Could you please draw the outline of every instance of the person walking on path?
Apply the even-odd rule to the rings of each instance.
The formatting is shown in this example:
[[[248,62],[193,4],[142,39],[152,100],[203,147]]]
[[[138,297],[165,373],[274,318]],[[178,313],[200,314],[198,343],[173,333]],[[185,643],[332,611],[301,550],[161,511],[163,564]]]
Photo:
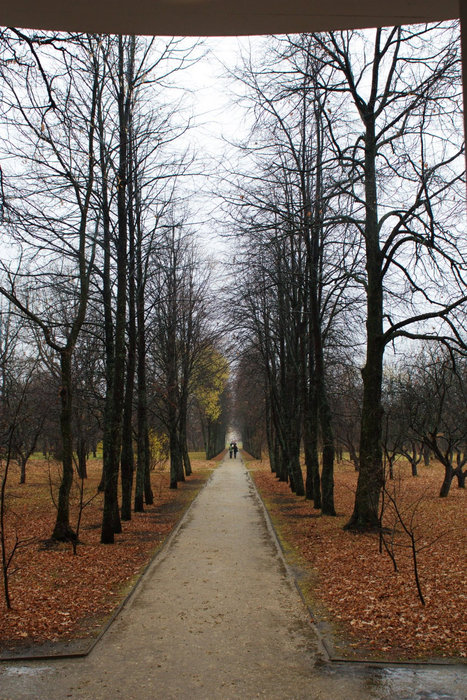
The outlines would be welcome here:
[[[234,442],[233,445],[234,458],[236,459],[238,451],[238,447],[236,442]]]

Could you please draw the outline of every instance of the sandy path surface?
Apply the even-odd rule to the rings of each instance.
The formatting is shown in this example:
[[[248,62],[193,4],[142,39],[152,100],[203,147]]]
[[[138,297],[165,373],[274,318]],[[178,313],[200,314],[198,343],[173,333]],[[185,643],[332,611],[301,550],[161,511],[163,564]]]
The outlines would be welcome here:
[[[270,699],[313,698],[326,700],[377,699],[464,699],[467,695],[461,668],[419,668],[385,669],[353,664],[327,664],[305,609],[284,564],[251,481],[240,459],[226,458],[195,501],[171,543],[153,563],[136,592],[103,638],[88,657],[79,659],[27,662],[4,662],[0,664],[0,700],[59,700],[66,698],[145,700],[150,699],[266,698]]]

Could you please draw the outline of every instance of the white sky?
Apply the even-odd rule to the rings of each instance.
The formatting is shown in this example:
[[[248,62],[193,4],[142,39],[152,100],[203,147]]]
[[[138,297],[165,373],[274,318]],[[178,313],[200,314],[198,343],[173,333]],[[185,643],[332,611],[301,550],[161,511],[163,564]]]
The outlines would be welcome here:
[[[227,77],[224,67],[233,68],[238,61],[241,49],[246,48],[250,40],[247,38],[226,37],[204,39],[206,54],[200,62],[181,73],[179,77],[181,86],[186,86],[189,91],[187,98],[190,102],[196,126],[187,134],[186,139],[190,147],[195,149],[203,172],[193,180],[194,195],[189,208],[199,213],[200,221],[204,219],[199,228],[200,237],[208,255],[225,259],[227,242],[221,236],[223,218],[220,209],[222,205],[221,189],[225,166],[232,156],[232,147],[228,144],[238,139],[247,129],[246,115],[244,109],[237,104],[234,95],[229,88],[232,84],[232,79]]]

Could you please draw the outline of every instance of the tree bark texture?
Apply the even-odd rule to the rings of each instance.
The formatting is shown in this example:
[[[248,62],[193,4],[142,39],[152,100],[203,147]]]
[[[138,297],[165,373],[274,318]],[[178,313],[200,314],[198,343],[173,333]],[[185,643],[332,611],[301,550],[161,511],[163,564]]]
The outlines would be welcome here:
[[[384,482],[382,459],[382,391],[384,346],[383,335],[383,310],[382,255],[379,243],[379,232],[377,212],[376,159],[376,147],[374,119],[369,117],[367,121],[365,144],[365,206],[366,210],[365,233],[367,283],[367,318],[366,322],[367,344],[366,362],[362,371],[363,387],[359,465],[359,473],[353,513],[345,528],[356,530],[371,530],[380,528],[379,501]]]
[[[69,498],[73,480],[73,448],[72,425],[72,353],[69,349],[61,351],[60,362],[61,377],[60,398],[61,406],[60,423],[62,446],[62,457],[63,471],[58,496],[56,521],[52,535],[52,539],[63,541],[76,539],[76,535],[69,522]]]
[[[128,240],[127,219],[127,204],[126,200],[128,169],[128,136],[129,112],[131,105],[131,92],[127,88],[125,64],[125,51],[123,37],[119,37],[119,82],[118,99],[119,121],[119,156],[117,202],[118,217],[117,256],[117,293],[115,323],[114,367],[110,421],[110,432],[109,457],[106,466],[104,493],[104,504],[101,537],[102,544],[110,544],[114,542],[114,534],[121,531],[121,526],[117,493],[122,434],[122,411],[124,396],[126,351],[125,342],[127,290],[127,244]],[[132,37],[132,46],[134,51],[134,37]],[[131,54],[130,61],[134,58]]]

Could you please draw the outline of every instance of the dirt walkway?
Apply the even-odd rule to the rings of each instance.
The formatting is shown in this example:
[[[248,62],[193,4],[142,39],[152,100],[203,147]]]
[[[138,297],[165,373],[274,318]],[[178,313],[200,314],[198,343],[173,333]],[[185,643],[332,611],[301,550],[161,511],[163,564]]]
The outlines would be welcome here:
[[[240,698],[351,700],[419,698],[464,699],[466,695],[461,668],[421,669],[404,668],[388,670],[352,664],[342,665],[328,664],[270,531],[254,488],[240,460],[226,457],[189,511],[178,533],[150,568],[138,590],[92,653],[87,658],[39,662],[4,662],[0,664],[0,700],[83,698],[90,700],[121,698],[126,700]]]

